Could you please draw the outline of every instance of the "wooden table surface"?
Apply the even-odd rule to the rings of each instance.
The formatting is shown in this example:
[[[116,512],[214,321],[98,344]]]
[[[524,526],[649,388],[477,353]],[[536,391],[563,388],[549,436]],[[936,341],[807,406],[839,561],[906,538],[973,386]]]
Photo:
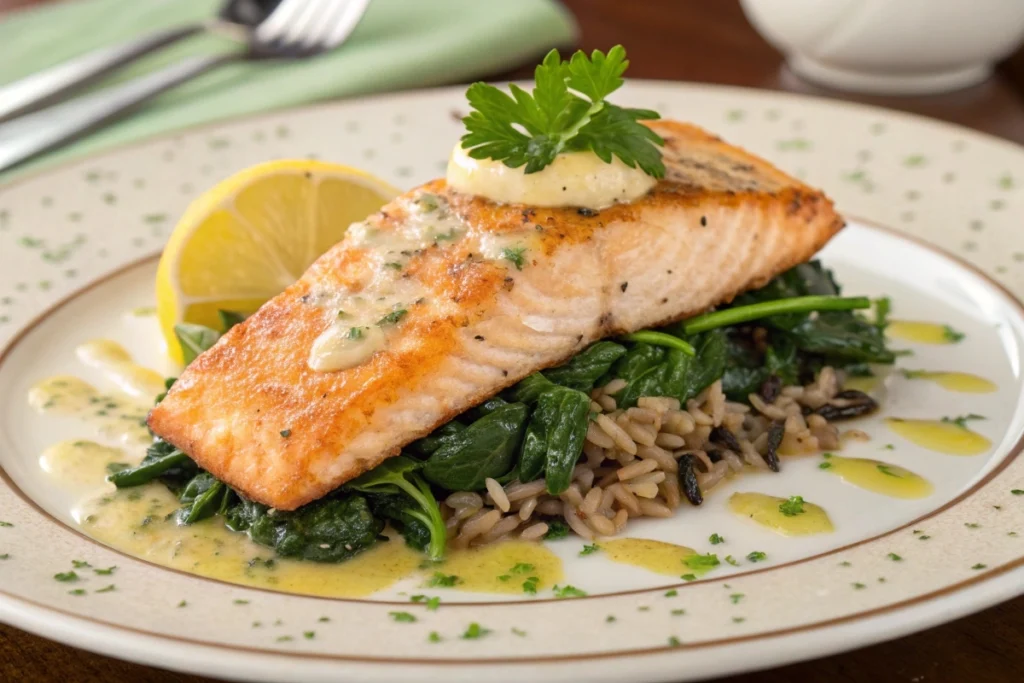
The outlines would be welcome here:
[[[1000,67],[996,77],[985,84],[945,95],[908,98],[854,96],[825,90],[802,82],[784,69],[780,55],[759,37],[745,21],[736,0],[564,0],[577,16],[581,27],[581,48],[606,48],[620,42],[628,47],[633,77],[709,82],[813,94],[879,105],[935,117],[1024,143],[1024,50]],[[729,683],[789,683],[795,681],[844,683],[892,681],[930,683],[972,681],[980,683],[1021,680],[1024,663],[1024,597],[913,636],[843,654],[768,671],[721,679]],[[203,683],[210,679],[162,671],[118,661],[54,643],[9,627],[0,626],[0,681],[107,683]],[[39,3],[45,0],[0,0],[0,12]],[[515,77],[530,77],[531,66],[509,72]]]

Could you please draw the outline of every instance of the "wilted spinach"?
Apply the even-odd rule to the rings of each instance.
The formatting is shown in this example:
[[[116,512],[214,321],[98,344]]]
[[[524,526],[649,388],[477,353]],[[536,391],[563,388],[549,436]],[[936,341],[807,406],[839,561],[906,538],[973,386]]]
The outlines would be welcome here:
[[[553,386],[540,394],[523,438],[519,462],[519,476],[522,481],[532,481],[544,473],[548,492],[554,495],[562,494],[570,486],[573,470],[581,454],[589,422],[590,400],[588,395],[580,391],[560,386]]]
[[[609,341],[599,341],[589,346],[563,365],[543,371],[543,376],[555,384],[581,391],[589,391],[593,389],[597,380],[606,374],[613,364],[627,352],[625,346]]]
[[[528,407],[521,403],[510,403],[491,412],[449,437],[434,451],[426,461],[423,472],[426,479],[443,488],[453,491],[483,490],[485,478],[498,478],[509,472],[516,463],[516,455],[528,414]]]
[[[447,537],[447,531],[437,502],[429,486],[417,473],[424,464],[403,456],[388,458],[376,467],[346,484],[344,489],[379,496],[371,499],[371,506],[376,514],[390,518],[412,545],[426,551],[432,560],[440,560],[444,555]],[[424,548],[422,544],[424,527],[429,539]]]

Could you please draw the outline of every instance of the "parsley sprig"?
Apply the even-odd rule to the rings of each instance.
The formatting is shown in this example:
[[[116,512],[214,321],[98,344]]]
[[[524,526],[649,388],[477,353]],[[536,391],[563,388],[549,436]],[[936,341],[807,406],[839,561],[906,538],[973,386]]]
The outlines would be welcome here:
[[[630,167],[637,167],[657,179],[666,173],[659,148],[664,142],[654,131],[638,122],[660,118],[655,111],[620,107],[605,100],[623,85],[623,74],[629,65],[624,47],[617,45],[605,54],[596,49],[589,57],[582,51],[577,51],[568,62],[562,61],[557,51],[551,50],[535,71],[535,85],[532,94],[513,84],[510,95],[494,86],[478,82],[468,87],[467,98],[473,111],[463,119],[468,132],[460,139],[472,158],[497,160],[512,168],[525,166],[525,173],[534,173],[551,164],[560,152],[593,151],[604,163],[611,163],[613,155]]]

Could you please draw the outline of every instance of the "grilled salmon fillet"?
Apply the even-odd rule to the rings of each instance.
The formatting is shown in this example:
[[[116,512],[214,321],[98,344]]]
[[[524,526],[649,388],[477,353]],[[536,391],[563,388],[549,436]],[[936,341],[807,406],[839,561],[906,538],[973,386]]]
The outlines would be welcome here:
[[[190,455],[200,466],[254,500],[287,511],[314,500],[392,456],[405,445],[531,373],[563,362],[595,340],[683,319],[726,301],[811,257],[844,225],[828,198],[758,158],[694,126],[669,120],[649,124],[664,138],[665,178],[640,200],[600,210],[502,205],[451,191],[441,179],[412,190],[348,231],[346,238],[317,260],[297,282],[227,333],[184,371],[163,401],[150,412],[148,423],[154,432]],[[383,297],[384,281],[389,296],[399,291],[405,316],[381,327],[387,342],[360,364],[332,372],[310,367],[311,347],[359,301]],[[439,226],[429,245],[395,251],[432,222]]]

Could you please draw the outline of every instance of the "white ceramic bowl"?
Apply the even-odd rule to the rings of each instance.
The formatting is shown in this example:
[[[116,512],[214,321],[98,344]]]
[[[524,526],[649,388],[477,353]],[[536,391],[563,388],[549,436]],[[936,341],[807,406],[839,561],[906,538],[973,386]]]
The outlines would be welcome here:
[[[809,80],[845,90],[886,94],[925,94],[967,87],[988,78],[995,62],[1011,53],[1024,37],[1024,0],[740,0],[748,18],[761,35],[786,55],[791,70]]]

